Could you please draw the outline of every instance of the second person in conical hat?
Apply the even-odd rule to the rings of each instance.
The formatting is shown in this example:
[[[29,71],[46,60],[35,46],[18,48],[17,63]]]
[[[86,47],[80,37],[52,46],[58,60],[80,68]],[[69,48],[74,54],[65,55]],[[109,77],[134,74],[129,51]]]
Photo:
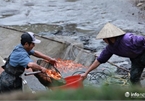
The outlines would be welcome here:
[[[124,31],[110,23],[107,23],[98,34],[96,38],[99,39],[110,38],[122,35],[126,34],[125,33]]]
[[[110,59],[113,54],[123,57],[125,57],[129,58],[131,62],[130,79],[131,83],[137,85],[139,84],[140,86],[140,78],[142,73],[145,66],[145,37],[143,36],[135,35],[132,33],[126,33],[119,28],[110,23],[107,23],[102,29],[97,36],[97,39],[102,39],[108,44],[105,49],[101,52],[100,56],[97,57],[95,61],[91,64],[89,68],[85,73],[86,74],[82,74],[83,79],[85,79],[86,78],[88,73],[95,69],[101,64],[106,62]]]

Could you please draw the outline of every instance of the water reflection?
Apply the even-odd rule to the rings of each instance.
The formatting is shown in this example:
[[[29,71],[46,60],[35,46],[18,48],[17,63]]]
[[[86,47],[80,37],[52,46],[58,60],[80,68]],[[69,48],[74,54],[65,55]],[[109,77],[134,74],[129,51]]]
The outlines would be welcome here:
[[[75,2],[79,0],[77,0],[64,0],[67,2]]]
[[[35,33],[46,32],[52,32],[58,30],[62,30],[63,28],[63,27],[58,25],[54,25],[40,24],[30,24],[26,25],[21,25],[23,26],[15,25],[9,26],[9,27],[22,31],[31,31]]]
[[[15,15],[21,13],[17,10],[13,9],[10,10],[10,9],[6,10],[1,11],[1,14],[2,18],[3,18]]]
[[[57,32],[63,32],[62,36],[63,35],[69,35],[73,33],[73,34],[77,32],[78,33],[83,33],[83,34],[87,33],[87,34],[92,32],[93,30],[82,29],[76,26],[78,25],[75,23],[71,23],[73,24],[58,25],[50,24],[52,25],[46,24],[32,24],[24,25],[18,26],[20,25],[13,25],[8,27],[13,28],[17,30],[24,31],[31,31],[35,33],[43,33],[41,32],[46,33],[44,32],[50,33],[52,33],[61,34]]]

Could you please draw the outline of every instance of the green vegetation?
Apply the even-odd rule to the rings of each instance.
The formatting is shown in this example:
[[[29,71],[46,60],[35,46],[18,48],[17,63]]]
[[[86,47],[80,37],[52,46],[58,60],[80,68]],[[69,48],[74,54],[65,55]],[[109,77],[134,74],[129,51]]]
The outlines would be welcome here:
[[[85,87],[84,89],[70,90],[58,90],[54,91],[41,94],[41,96],[37,99],[40,100],[47,100],[45,99],[54,100],[143,100],[141,99],[145,98],[145,94],[143,93],[145,93],[144,89],[143,89],[140,87],[134,87],[136,86],[128,87],[112,86],[102,86],[101,88],[89,87]],[[133,94],[131,95],[129,95],[125,92],[129,92],[129,94]],[[126,93],[126,97],[125,95]],[[134,97],[133,95],[134,94]]]
[[[143,87],[137,86],[132,86],[129,82],[128,75],[127,77],[123,76],[116,75],[112,75],[112,76],[105,78],[107,79],[100,79],[100,81],[103,80],[102,81],[98,87],[96,86],[94,86],[90,83],[86,84],[88,83],[85,81],[84,82],[84,87],[79,89],[65,89],[49,90],[49,89],[46,91],[36,91],[36,93],[31,93],[31,92],[26,90],[26,91],[22,93],[23,92],[11,92],[10,94],[6,94],[0,95],[0,100],[141,100],[145,99],[145,91]],[[97,79],[99,79],[98,77],[97,77],[96,75]]]
[[[0,96],[0,100],[143,100],[145,97],[145,92],[143,88],[135,86],[126,87],[122,86],[115,86],[107,85],[109,86],[95,87],[86,87],[79,89],[74,90],[74,89],[57,90],[51,91],[49,90],[45,92],[37,92],[34,94],[33,94],[29,92],[21,93],[23,92],[14,92],[9,94],[5,94]]]

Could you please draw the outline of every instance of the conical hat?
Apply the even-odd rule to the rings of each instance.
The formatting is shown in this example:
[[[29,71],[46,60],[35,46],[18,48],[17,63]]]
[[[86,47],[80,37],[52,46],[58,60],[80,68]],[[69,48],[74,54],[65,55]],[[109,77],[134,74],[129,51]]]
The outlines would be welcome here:
[[[126,33],[119,28],[110,23],[107,23],[102,29],[99,33],[96,38],[99,39],[109,38],[119,36],[124,34]]]

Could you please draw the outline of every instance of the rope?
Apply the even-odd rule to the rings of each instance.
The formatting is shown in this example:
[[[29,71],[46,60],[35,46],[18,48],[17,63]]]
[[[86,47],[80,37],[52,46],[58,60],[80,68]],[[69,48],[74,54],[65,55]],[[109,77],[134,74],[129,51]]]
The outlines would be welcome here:
[[[2,28],[8,29],[20,32],[26,32],[24,31],[23,31],[12,28],[4,26],[1,26],[0,24],[1,29]]]
[[[118,68],[119,68],[128,72],[129,72],[131,71],[122,67],[120,67],[111,62],[108,61],[108,63],[112,65],[117,67]]]
[[[121,69],[127,71],[125,72],[129,72],[131,71],[122,67],[120,67],[117,65],[109,61],[106,62],[109,63],[109,64]],[[97,54],[96,57],[98,57]]]

